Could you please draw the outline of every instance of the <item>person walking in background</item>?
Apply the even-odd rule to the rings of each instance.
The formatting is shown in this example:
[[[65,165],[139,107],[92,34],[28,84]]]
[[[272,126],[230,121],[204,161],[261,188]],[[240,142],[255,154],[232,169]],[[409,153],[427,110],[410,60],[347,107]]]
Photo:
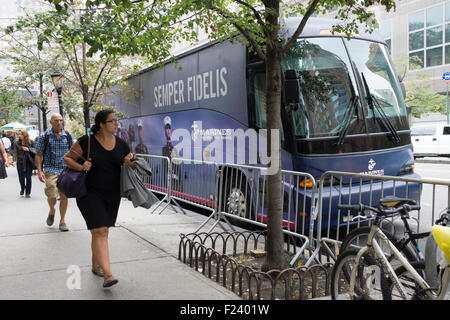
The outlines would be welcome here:
[[[7,137],[10,141],[10,146],[8,150],[7,149],[8,154],[12,157],[14,148],[15,136],[16,135],[12,132],[8,132],[7,135]]]
[[[2,142],[0,140],[0,179],[4,179],[7,178],[7,175],[6,168],[4,168],[9,166],[8,155],[4,146]]]
[[[45,183],[45,192],[50,209],[47,219],[47,225],[51,226],[54,222],[54,218],[56,211],[55,206],[59,194],[60,202],[59,208],[61,217],[59,227],[60,231],[64,232],[69,230],[65,222],[65,217],[68,204],[68,199],[57,187],[57,180],[64,168],[64,156],[72,146],[73,139],[71,134],[63,129],[63,120],[61,114],[53,113],[50,120],[51,128],[40,135],[36,144],[36,166],[38,170],[38,177],[41,182]]]
[[[104,277],[103,288],[109,287],[119,282],[111,273],[108,239],[109,228],[115,226],[121,199],[120,190],[120,181],[121,167],[123,163],[134,169],[134,165],[128,144],[122,139],[114,135],[118,128],[118,119],[112,110],[101,110],[95,117],[95,123],[91,130],[93,135],[89,137],[85,135],[76,141],[64,158],[64,162],[69,168],[80,171],[86,171],[86,186],[88,193],[85,197],[75,199],[92,237],[91,243],[92,257],[92,273]],[[88,157],[88,146],[90,142],[89,160]],[[82,161],[81,156],[89,161]]]
[[[12,143],[11,145],[11,140],[8,138],[6,133],[3,133],[2,136],[1,142],[2,142],[5,149],[8,154],[11,154],[10,149],[11,151]]]
[[[17,140],[14,144],[14,148],[13,157],[16,164],[20,184],[21,188],[20,195],[26,195],[26,198],[30,198],[31,196],[32,179],[31,178],[33,169],[35,165],[34,160],[31,153],[35,154],[36,151],[34,142],[30,141],[30,138],[27,130],[23,129],[19,131]]]

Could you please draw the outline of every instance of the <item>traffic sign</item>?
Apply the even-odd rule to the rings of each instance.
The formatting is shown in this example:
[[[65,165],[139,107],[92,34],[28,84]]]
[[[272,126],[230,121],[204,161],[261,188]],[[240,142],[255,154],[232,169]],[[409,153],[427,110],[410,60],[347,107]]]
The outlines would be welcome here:
[[[47,92],[47,96],[48,108],[49,111],[59,111],[59,105],[58,96],[53,94],[52,92]]]
[[[442,77],[443,81],[447,82],[446,83],[450,82],[450,72],[445,72],[447,73],[444,73]]]

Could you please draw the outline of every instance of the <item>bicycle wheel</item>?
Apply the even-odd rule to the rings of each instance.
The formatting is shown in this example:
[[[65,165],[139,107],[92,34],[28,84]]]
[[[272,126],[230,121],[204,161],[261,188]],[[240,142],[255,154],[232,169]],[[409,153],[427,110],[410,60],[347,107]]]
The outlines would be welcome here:
[[[345,237],[340,248],[341,252],[343,252],[348,248],[352,248],[359,249],[366,245],[367,243],[368,236],[370,232],[370,227],[365,226],[353,230]],[[383,232],[387,237],[406,258],[411,262],[418,261],[418,257],[416,253],[409,245],[405,246],[398,246],[398,238],[392,234],[384,230]],[[390,263],[396,265],[398,262],[393,262],[395,257],[393,255],[389,247],[383,246],[380,241],[378,245],[382,246],[382,250]]]
[[[401,266],[397,268],[396,267],[395,272],[398,278],[404,289],[407,296],[407,300],[427,300],[428,298],[425,291],[423,290],[413,277],[406,269],[404,266]],[[404,300],[399,290],[394,285],[392,280],[388,278],[389,292],[392,300]],[[411,265],[419,274],[423,274],[425,269],[425,263],[421,261],[411,263]]]
[[[362,256],[361,260],[358,266],[353,297],[350,297],[350,278],[352,271],[355,266],[355,260],[358,253],[357,249],[349,249],[340,254],[333,267],[331,275],[331,295],[333,300],[389,300],[390,296],[390,288],[384,273],[382,269],[376,261],[370,254],[366,253]]]

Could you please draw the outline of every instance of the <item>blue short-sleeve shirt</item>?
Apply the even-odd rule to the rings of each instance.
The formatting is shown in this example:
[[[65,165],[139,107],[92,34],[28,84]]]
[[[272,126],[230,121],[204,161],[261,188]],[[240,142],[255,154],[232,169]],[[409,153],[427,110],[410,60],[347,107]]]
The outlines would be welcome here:
[[[36,149],[43,154],[43,171],[50,174],[55,174],[59,175],[63,170],[65,166],[63,160],[65,154],[69,151],[70,147],[69,141],[74,141],[70,133],[66,131],[62,130],[59,139],[50,128],[46,132],[41,134],[38,140],[36,145]],[[48,144],[44,155],[44,144],[46,135],[48,135]]]

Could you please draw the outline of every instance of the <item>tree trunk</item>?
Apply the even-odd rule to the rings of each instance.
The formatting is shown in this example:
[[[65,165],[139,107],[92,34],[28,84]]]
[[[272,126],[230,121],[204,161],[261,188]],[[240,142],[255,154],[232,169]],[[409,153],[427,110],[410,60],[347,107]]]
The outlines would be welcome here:
[[[44,133],[47,129],[47,118],[46,111],[47,113],[47,108],[44,108],[43,103],[43,90],[44,92],[43,85],[43,75],[41,72],[39,75],[39,81],[40,99],[41,97],[39,104],[38,112],[41,111],[42,113],[43,129]]]
[[[47,129],[47,113],[46,115],[47,110],[45,108],[41,107],[40,110],[42,113],[43,129],[44,133]]]
[[[82,46],[82,65],[83,71],[81,79],[83,79],[83,81],[81,81],[83,101],[83,111],[85,124],[86,134],[88,133],[88,129],[90,128],[90,109],[91,105],[89,103],[89,89],[88,85],[86,85],[84,81],[87,81],[88,76],[87,67],[86,45],[83,41]]]
[[[85,101],[83,104],[83,112],[85,125],[85,129],[86,135],[88,132],[89,127],[90,129],[90,108],[89,104]]]
[[[277,158],[278,164],[270,164],[277,167],[276,173],[268,176],[268,212],[267,223],[268,243],[266,260],[263,266],[263,270],[280,269],[286,268],[288,265],[284,258],[283,245],[284,240],[282,222],[282,213],[283,209],[282,200],[281,167],[281,156],[280,143],[272,148],[271,142],[272,132],[273,129],[280,132],[281,116],[280,112],[281,98],[281,48],[279,43],[277,30],[271,30],[269,42],[267,45],[266,64],[266,92],[267,114],[267,127],[268,131],[267,148],[268,152],[272,160]],[[278,25],[278,15],[272,15],[268,17],[268,24],[274,26]],[[273,1],[271,9],[277,14],[279,11],[279,1]]]

